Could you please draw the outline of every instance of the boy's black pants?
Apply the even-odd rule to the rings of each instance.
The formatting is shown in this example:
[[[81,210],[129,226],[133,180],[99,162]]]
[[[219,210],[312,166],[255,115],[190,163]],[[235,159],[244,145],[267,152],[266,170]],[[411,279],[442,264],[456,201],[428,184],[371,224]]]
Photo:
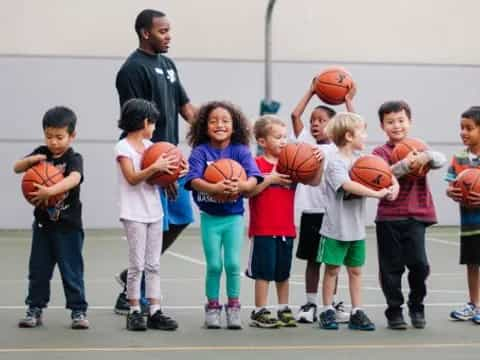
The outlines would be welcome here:
[[[411,219],[406,220],[390,221],[377,221],[376,228],[380,277],[380,283],[388,306],[385,313],[388,319],[401,314],[401,307],[404,303],[404,298],[401,287],[401,279],[406,267],[409,271],[408,276],[408,280],[410,291],[408,298],[408,307],[411,312],[423,312],[424,308],[423,301],[427,293],[426,284],[426,280],[430,271],[425,248],[425,231],[427,224]]]

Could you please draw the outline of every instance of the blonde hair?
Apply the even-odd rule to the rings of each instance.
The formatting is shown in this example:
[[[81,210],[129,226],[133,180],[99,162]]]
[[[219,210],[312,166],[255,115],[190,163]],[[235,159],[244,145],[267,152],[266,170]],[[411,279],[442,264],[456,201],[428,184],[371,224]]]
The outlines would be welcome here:
[[[279,125],[285,127],[286,125],[279,117],[272,115],[263,115],[255,122],[254,127],[254,133],[255,139],[266,138],[269,134],[272,127],[272,125]]]
[[[344,146],[346,143],[346,134],[349,133],[353,134],[356,128],[361,125],[365,125],[364,119],[359,115],[354,113],[348,112],[340,112],[335,115],[327,124],[325,128],[325,132],[328,137],[338,146]]]

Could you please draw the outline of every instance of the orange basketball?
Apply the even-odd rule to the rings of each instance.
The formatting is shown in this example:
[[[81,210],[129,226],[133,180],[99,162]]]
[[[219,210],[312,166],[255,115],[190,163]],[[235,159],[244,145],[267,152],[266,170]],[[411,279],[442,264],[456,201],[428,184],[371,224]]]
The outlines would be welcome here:
[[[31,203],[32,196],[28,194],[37,190],[34,184],[37,184],[49,187],[54,185],[64,179],[62,172],[52,164],[44,161],[42,161],[31,167],[24,174],[21,185],[23,194],[27,201]],[[64,193],[48,198],[48,207],[53,207],[64,198]]]
[[[354,163],[349,173],[351,180],[359,183],[372,189],[377,191],[392,185],[392,177],[393,175],[387,162],[378,156],[372,155],[365,155],[357,159]]]
[[[480,168],[471,168],[462,171],[457,177],[455,181],[454,186],[461,188],[463,200],[462,203],[467,206],[470,206],[468,199],[467,199],[471,191],[480,193]]]
[[[324,69],[321,73],[317,75],[314,81],[314,90],[318,97],[327,104],[336,105],[343,103],[345,100],[345,96],[353,85],[353,81],[349,72],[345,68],[338,66],[335,66]]]
[[[396,144],[392,152],[392,162],[395,163],[405,158],[410,152],[414,151],[418,152],[422,152],[428,149],[427,145],[419,139],[407,138]],[[424,167],[414,171],[410,172],[409,175],[413,177],[421,177],[426,175],[429,169],[428,165]]]
[[[304,143],[291,143],[284,146],[280,152],[276,170],[280,173],[289,175],[292,181],[295,182],[308,183],[313,179],[318,171],[321,164],[314,155],[314,148],[312,145]]]
[[[204,179],[211,183],[217,183],[221,181],[226,180],[239,179],[244,181],[248,179],[245,171],[241,164],[234,160],[228,158],[224,158],[216,161],[207,166],[204,172]],[[216,194],[212,196],[219,201],[235,201],[238,197],[238,195],[220,194]]]
[[[180,174],[182,161],[184,159],[182,154],[178,147],[168,142],[158,142],[149,147],[144,153],[141,164],[142,169],[148,168],[152,164],[163,154],[167,154],[167,156],[176,155],[176,160],[174,164],[178,168],[171,174],[169,174],[158,172],[149,178],[147,181],[150,184],[156,184],[164,187],[173,183],[177,180]]]

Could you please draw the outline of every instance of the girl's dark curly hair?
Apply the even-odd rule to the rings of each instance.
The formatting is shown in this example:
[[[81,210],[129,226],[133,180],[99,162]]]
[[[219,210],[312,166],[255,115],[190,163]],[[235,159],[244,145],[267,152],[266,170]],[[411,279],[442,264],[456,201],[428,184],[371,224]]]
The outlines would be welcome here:
[[[217,108],[222,108],[229,112],[232,118],[233,126],[233,130],[231,138],[231,144],[240,144],[249,145],[251,135],[251,131],[249,122],[241,110],[233,104],[227,101],[212,101],[201,106],[187,135],[188,144],[194,147],[204,143],[209,143],[210,139],[207,134],[208,126],[208,120],[211,112]]]

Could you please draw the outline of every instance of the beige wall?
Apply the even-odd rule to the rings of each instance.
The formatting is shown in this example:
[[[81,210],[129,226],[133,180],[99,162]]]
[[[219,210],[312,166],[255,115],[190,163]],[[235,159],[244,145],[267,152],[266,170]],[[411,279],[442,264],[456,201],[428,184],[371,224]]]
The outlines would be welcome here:
[[[142,8],[151,7],[166,11],[172,21],[174,40],[171,52],[176,58],[257,60],[263,58],[263,36],[264,16],[267,0],[81,0],[2,0],[0,4],[2,16],[0,24],[0,54],[40,55],[107,56],[125,57],[136,44],[133,26],[135,16]],[[278,0],[275,8],[273,54],[275,60],[369,62],[396,62],[458,64],[480,64],[480,47],[476,46],[477,38],[476,26],[480,5],[479,0],[348,0],[342,1],[310,0]]]

